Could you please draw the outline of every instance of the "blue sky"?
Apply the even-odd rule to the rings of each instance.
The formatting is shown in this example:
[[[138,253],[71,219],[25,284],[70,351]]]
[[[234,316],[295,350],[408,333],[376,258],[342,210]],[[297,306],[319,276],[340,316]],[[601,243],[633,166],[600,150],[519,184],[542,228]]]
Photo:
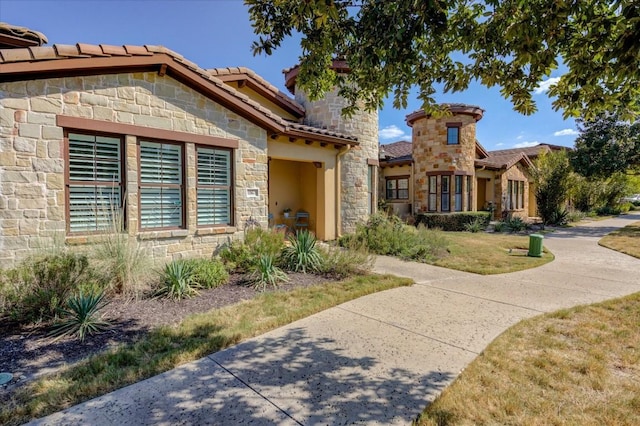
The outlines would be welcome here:
[[[42,32],[47,36],[49,43],[72,44],[79,42],[95,44],[107,44],[162,45],[175,51],[204,68],[235,66],[247,66],[286,93],[282,70],[296,64],[300,50],[296,40],[289,40],[271,56],[253,56],[250,47],[256,37],[252,30],[247,9],[241,0],[180,1],[176,0],[101,1],[95,0],[0,0],[0,21],[33,29]],[[540,111],[533,116],[524,116],[514,111],[509,101],[502,98],[497,88],[487,89],[479,85],[474,85],[464,92],[453,94],[440,94],[435,97],[440,102],[459,102],[477,105],[485,109],[485,116],[477,125],[477,138],[488,150],[503,149],[542,143],[573,146],[577,134],[574,120],[563,120],[561,112],[553,112],[550,100],[542,90],[534,96]],[[420,108],[420,104],[415,97],[410,100],[407,110],[395,110],[390,101],[380,113],[380,141],[384,143],[410,139],[411,130],[405,123],[405,115]],[[561,73],[555,72],[552,77],[558,77]]]

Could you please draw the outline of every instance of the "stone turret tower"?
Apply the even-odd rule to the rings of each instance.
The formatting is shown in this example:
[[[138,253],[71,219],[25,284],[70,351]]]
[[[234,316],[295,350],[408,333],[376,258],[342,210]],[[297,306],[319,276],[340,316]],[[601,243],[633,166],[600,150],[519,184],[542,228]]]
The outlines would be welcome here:
[[[462,104],[443,104],[452,114],[435,119],[421,110],[410,114],[406,118],[407,123],[412,129],[412,155],[414,162],[415,183],[414,188],[415,211],[435,212],[474,211],[473,188],[475,180],[476,138],[476,122],[482,118],[484,110],[477,106]]]
[[[339,158],[340,206],[340,232],[345,233],[354,231],[356,224],[367,219],[369,214],[373,212],[377,203],[377,165],[379,144],[378,135],[378,111],[368,112],[361,110],[348,119],[341,116],[341,109],[347,105],[346,100],[338,95],[337,89],[327,93],[323,99],[311,101],[303,90],[296,86],[296,79],[299,68],[298,66],[285,70],[285,85],[295,96],[296,101],[303,105],[306,111],[304,124],[329,130],[348,135],[357,137],[358,144],[338,154]],[[349,73],[346,61],[334,60],[332,69],[340,73]]]

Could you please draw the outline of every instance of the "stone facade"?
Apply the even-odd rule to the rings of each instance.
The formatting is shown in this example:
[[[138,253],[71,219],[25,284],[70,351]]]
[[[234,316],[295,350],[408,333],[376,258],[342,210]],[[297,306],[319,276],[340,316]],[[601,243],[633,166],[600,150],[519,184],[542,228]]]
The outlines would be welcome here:
[[[504,216],[519,217],[526,220],[529,216],[529,202],[530,178],[529,174],[521,163],[518,163],[501,173],[496,173],[495,179],[493,179],[495,185],[494,192],[501,195],[495,199],[496,205],[495,214],[497,218]],[[516,182],[524,182],[524,193],[521,206],[516,206],[512,209],[508,208],[509,188],[509,181]]]
[[[455,114],[457,115],[438,118],[434,118],[424,115],[412,122],[412,139],[415,180],[414,185],[415,212],[428,210],[429,184],[429,176],[437,176],[438,188],[441,188],[441,175],[460,175],[471,176],[472,182],[475,178],[476,138],[476,120],[472,115]],[[455,126],[459,128],[459,144],[447,145],[447,130],[448,126]],[[463,211],[475,210],[473,199],[470,206],[467,197],[463,197]],[[438,205],[435,211],[441,211],[440,201],[442,200],[438,191],[437,201]],[[466,179],[463,179],[463,194],[468,191]],[[449,205],[453,206],[453,191],[451,191],[451,201]]]
[[[67,243],[76,244],[91,242],[94,236],[66,235],[64,129],[56,124],[57,116],[76,117],[185,133],[220,137],[238,141],[238,149],[234,149],[234,226],[196,228],[195,191],[195,143],[185,143],[186,183],[186,229],[140,232],[138,222],[138,178],[137,137],[125,134],[126,170],[126,209],[128,232],[145,243],[156,260],[164,261],[187,256],[210,256],[215,249],[230,238],[240,238],[243,224],[250,216],[267,226],[267,184],[268,176],[266,131],[168,76],[160,76],[155,73],[129,73],[122,74],[46,79],[4,83],[0,84],[0,259],[4,266],[10,266],[40,247],[51,245],[58,236],[65,235]],[[258,188],[259,197],[247,198],[246,188]]]
[[[341,114],[342,108],[346,106],[346,101],[338,95],[336,90],[327,93],[324,98],[316,101],[310,101],[304,92],[296,87],[295,94],[296,100],[306,108],[305,124],[338,132],[349,135],[358,136],[358,145],[353,147],[340,156],[340,171],[341,196],[340,203],[341,233],[354,232],[356,224],[366,219],[376,204],[376,198],[377,167],[368,165],[368,160],[377,160],[379,148],[378,131],[378,111],[370,112],[360,110],[349,119],[344,118]],[[373,171],[374,175],[369,181],[369,166]],[[369,191],[371,192],[372,199],[370,199]],[[373,184],[373,188],[368,187]]]

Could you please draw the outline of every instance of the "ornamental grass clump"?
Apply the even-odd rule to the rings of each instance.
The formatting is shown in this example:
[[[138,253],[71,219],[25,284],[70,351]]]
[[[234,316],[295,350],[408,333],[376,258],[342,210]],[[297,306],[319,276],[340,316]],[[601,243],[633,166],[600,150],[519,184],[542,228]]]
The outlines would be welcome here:
[[[221,258],[228,270],[243,273],[252,270],[256,265],[261,256],[268,256],[277,259],[285,244],[283,234],[272,230],[265,230],[261,228],[248,228],[245,232],[244,241],[235,241],[231,242],[222,249],[220,253]]]
[[[164,297],[176,300],[192,297],[198,294],[196,287],[197,287],[195,269],[192,264],[184,260],[176,260],[165,265],[162,275],[162,281],[160,287],[155,293],[156,297]]]
[[[288,279],[286,273],[276,265],[274,258],[272,256],[262,255],[257,262],[252,268],[249,275],[249,281],[256,290],[264,291],[268,287],[277,288],[281,282],[286,282]]]
[[[89,335],[97,334],[109,328],[112,324],[99,316],[100,312],[109,302],[106,300],[104,291],[86,293],[82,292],[69,297],[66,302],[66,307],[60,310],[60,320],[52,326],[50,334],[56,340],[66,336],[73,336],[82,341]]]
[[[316,245],[317,241],[314,234],[306,230],[300,230],[294,235],[289,237],[289,241],[290,245],[286,247],[282,250],[282,261],[286,268],[292,271],[305,273],[318,271],[322,262],[321,254]]]

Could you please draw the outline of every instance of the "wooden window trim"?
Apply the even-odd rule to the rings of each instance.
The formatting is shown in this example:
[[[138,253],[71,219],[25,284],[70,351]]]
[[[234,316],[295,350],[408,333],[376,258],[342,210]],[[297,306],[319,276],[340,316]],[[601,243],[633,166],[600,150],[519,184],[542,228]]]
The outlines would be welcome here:
[[[70,236],[95,235],[103,234],[106,232],[98,230],[97,231],[71,232],[70,191],[70,186],[72,182],[70,178],[70,163],[69,140],[69,133],[78,133],[87,135],[111,137],[116,138],[120,140],[120,163],[121,175],[119,184],[114,184],[107,182],[97,184],[96,181],[73,181],[74,184],[89,184],[98,186],[113,187],[120,187],[121,205],[124,205],[124,200],[126,189],[127,176],[126,163],[126,149],[124,141],[124,136],[120,134],[114,134],[109,132],[93,131],[88,131],[64,128],[63,131],[63,140],[62,153],[64,164],[65,208],[65,235]],[[127,215],[124,211],[123,224],[126,230],[127,224]]]
[[[447,131],[446,134],[446,144],[449,145],[459,145],[460,143],[460,136],[462,124],[461,122],[452,122],[446,124]],[[455,129],[453,128],[457,129],[457,139],[456,143],[449,143],[449,129]]]
[[[221,147],[235,149],[239,147],[239,140],[182,132],[113,122],[61,115],[56,115],[56,121],[57,125],[66,129],[75,129],[85,131],[115,134],[119,136],[124,135],[131,135],[151,141],[178,141],[181,143],[192,143],[201,145]]]
[[[195,145],[195,162],[196,186],[196,226],[198,229],[215,228],[227,228],[234,225],[235,221],[235,178],[234,180],[235,172],[235,165],[234,150],[222,147],[217,149],[229,151],[230,155],[229,186],[228,185],[230,200],[230,206],[229,223],[225,224],[207,224],[199,225],[197,221],[198,205],[197,201],[198,191],[199,188],[212,189],[227,189],[227,187],[218,185],[200,185],[198,182],[198,147],[211,148],[211,146],[205,145]]]
[[[186,229],[186,175],[185,171],[187,167],[187,160],[185,154],[185,143],[177,141],[154,140],[138,138],[136,142],[138,166],[137,168],[138,188],[137,203],[138,201],[138,231],[141,233],[168,230],[179,230]],[[141,148],[140,146],[141,142],[146,142],[179,146],[181,153],[182,162],[181,167],[181,184],[166,184],[162,183],[150,185],[141,183]],[[141,218],[142,214],[141,191],[143,187],[154,187],[181,188],[181,222],[180,226],[160,227],[147,228],[143,227]]]
[[[408,175],[404,175],[400,176],[391,176],[385,177],[385,195],[387,200],[392,201],[408,201],[410,198],[409,194],[410,190],[410,184],[409,180],[410,176]],[[407,198],[399,198],[398,195],[399,188],[398,185],[398,181],[406,178],[407,182]],[[388,182],[395,180],[396,182],[396,187],[395,189],[396,197],[388,197],[388,190],[387,186]]]

